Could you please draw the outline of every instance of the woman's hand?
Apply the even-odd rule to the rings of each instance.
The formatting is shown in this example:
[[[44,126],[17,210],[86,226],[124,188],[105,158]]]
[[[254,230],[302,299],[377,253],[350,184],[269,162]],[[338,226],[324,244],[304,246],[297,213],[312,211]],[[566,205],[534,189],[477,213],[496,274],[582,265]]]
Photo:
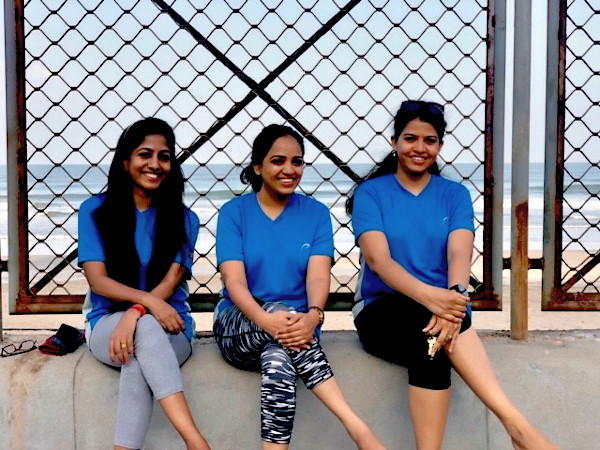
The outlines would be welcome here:
[[[294,317],[296,314],[294,312],[286,311],[275,311],[277,312],[270,313],[264,312],[259,323],[256,324],[274,338],[278,335],[278,333],[290,326]]]
[[[292,319],[290,324],[283,330],[278,333],[275,337],[281,344],[293,350],[298,351],[301,349],[308,349],[313,340],[316,328],[319,323],[319,317],[314,310],[310,310],[309,313],[296,313]]]
[[[427,326],[422,331],[432,336],[438,336],[432,350],[432,357],[440,349],[445,346],[448,353],[451,353],[454,347],[456,338],[459,336],[462,322],[456,322],[450,321],[435,315],[433,315]]]
[[[117,357],[122,364],[126,364],[130,355],[134,353],[134,334],[138,318],[140,317],[140,313],[136,309],[125,311],[111,335],[109,342],[109,353],[111,361],[114,362]]]
[[[422,304],[434,314],[439,317],[452,322],[460,323],[466,314],[466,310],[469,298],[455,291],[427,285],[418,301]]]
[[[186,328],[183,320],[177,312],[171,305],[157,297],[153,296],[149,292],[144,300],[144,304],[152,315],[156,318],[164,330],[172,334],[177,334],[182,330]]]

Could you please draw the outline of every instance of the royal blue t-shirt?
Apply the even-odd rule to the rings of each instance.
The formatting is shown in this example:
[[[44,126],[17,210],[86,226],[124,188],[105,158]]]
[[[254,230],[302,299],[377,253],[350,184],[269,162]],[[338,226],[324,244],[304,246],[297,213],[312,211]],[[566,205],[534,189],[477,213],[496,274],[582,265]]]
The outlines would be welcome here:
[[[221,207],[218,219],[216,243],[217,264],[232,260],[240,261],[244,263],[249,290],[253,296],[266,302],[280,302],[293,307],[298,311],[307,311],[308,301],[306,289],[306,277],[309,259],[312,255],[322,255],[333,257],[333,237],[331,220],[328,208],[320,202],[300,194],[293,193],[281,214],[274,220],[268,217],[260,207],[256,194],[253,192],[231,200]],[[222,293],[223,299],[217,307],[217,315],[234,303],[224,287]]]
[[[89,198],[81,204],[78,216],[78,263],[80,267],[84,262],[93,261],[105,262],[105,253],[103,241],[95,220],[95,213],[105,200],[105,195],[101,194]],[[140,261],[138,289],[146,291],[146,275],[152,254],[156,223],[156,208],[152,206],[143,211],[135,210],[136,219],[135,240],[135,247]],[[199,220],[197,215],[186,207],[184,211],[185,216],[184,220],[186,239],[185,243],[172,261],[183,266],[191,273],[192,268],[194,248],[199,232]],[[191,341],[195,328],[187,299],[189,292],[186,280],[181,282],[167,302],[174,307],[185,322],[185,336]],[[115,302],[98,294],[90,292],[91,310],[84,305],[84,314],[92,329],[101,317],[112,312],[111,307]]]
[[[418,195],[414,195],[403,187],[393,173],[364,182],[358,187],[354,196],[352,224],[356,241],[366,231],[380,231],[384,233],[388,241],[391,257],[413,276],[430,285],[444,288],[448,287],[448,270],[447,249],[449,233],[458,229],[467,229],[474,232],[473,218],[474,213],[469,191],[460,184],[437,175],[432,175],[428,184]],[[355,315],[374,299],[395,291],[370,269],[361,256],[361,270],[355,297],[356,305],[354,309]]]

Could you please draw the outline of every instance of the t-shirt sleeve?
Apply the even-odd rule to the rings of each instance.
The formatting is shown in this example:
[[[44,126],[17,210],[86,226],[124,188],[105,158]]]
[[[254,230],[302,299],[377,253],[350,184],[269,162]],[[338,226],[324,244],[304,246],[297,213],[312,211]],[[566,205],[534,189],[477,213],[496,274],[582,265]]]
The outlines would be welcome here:
[[[222,206],[219,212],[217,226],[216,245],[217,267],[223,262],[233,260],[244,261],[243,246],[243,241],[241,205],[241,201],[236,199],[234,202],[229,202]]]
[[[311,247],[311,255],[319,255],[330,256],[332,259],[334,255],[333,234],[331,218],[328,208],[323,205],[319,204],[318,213],[318,224],[316,230],[315,237]]]
[[[190,275],[191,274],[194,255],[194,251],[199,232],[200,224],[198,216],[192,211],[186,208],[184,222],[186,239],[182,247],[176,255],[174,261],[175,262],[185,267]]]
[[[457,185],[457,188],[453,197],[453,203],[454,203],[450,217],[449,232],[460,229],[466,229],[475,232],[474,223],[474,211],[472,201],[468,189],[462,185]]]
[[[356,242],[360,235],[368,231],[379,231],[384,232],[383,219],[379,200],[375,190],[372,186],[372,183],[366,183],[359,186],[356,190],[354,196],[354,200],[352,215],[352,225]]]
[[[105,254],[103,241],[95,219],[95,212],[101,203],[97,198],[92,197],[81,204],[78,214],[78,265],[81,267],[84,262],[93,261],[105,262]]]

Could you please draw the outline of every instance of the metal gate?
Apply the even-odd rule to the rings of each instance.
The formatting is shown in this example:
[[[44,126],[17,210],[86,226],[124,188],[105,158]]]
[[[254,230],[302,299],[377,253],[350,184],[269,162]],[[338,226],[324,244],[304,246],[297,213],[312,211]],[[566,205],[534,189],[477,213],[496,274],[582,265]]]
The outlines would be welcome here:
[[[495,188],[493,167],[494,49],[494,0],[416,1],[339,0],[225,1],[71,1],[31,0],[15,2],[16,71],[14,99],[17,142],[9,156],[15,182],[9,186],[9,201],[15,202],[17,213],[12,220],[10,275],[18,284],[11,310],[18,313],[79,311],[87,286],[77,263],[77,209],[83,199],[104,189],[112,149],[121,131],[138,118],[155,115],[168,121],[175,129],[186,182],[186,203],[201,216],[201,236],[197,246],[190,300],[194,310],[210,310],[218,297],[220,282],[215,265],[214,238],[218,208],[230,198],[248,189],[239,182],[239,172],[250,153],[250,143],[264,124],[287,122],[307,139],[307,167],[300,189],[329,205],[334,223],[335,255],[329,308],[349,308],[359,267],[349,219],[342,211],[345,200],[355,181],[388,152],[392,118],[402,99],[419,98],[445,103],[449,127],[442,155],[442,174],[467,184],[475,203],[477,236],[471,281],[475,308],[499,309],[498,287],[492,286],[493,197]]]
[[[561,1],[551,3],[548,37],[558,37],[558,41],[549,48],[548,68],[556,60],[557,74],[551,74],[549,86],[555,87],[555,93],[551,92],[547,102],[549,111],[547,132],[546,209],[543,293],[543,310],[600,310],[600,10],[596,1],[587,0]]]

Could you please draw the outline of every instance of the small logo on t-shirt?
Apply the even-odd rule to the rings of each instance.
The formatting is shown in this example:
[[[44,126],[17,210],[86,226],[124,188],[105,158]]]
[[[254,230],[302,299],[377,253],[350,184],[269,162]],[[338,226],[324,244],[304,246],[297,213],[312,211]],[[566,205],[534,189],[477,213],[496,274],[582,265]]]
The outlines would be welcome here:
[[[304,243],[303,245],[302,243],[301,250],[308,249],[309,249],[311,245],[309,244],[311,243]]]
[[[447,224],[449,220],[449,217],[447,216],[443,218],[442,221],[443,224]]]

